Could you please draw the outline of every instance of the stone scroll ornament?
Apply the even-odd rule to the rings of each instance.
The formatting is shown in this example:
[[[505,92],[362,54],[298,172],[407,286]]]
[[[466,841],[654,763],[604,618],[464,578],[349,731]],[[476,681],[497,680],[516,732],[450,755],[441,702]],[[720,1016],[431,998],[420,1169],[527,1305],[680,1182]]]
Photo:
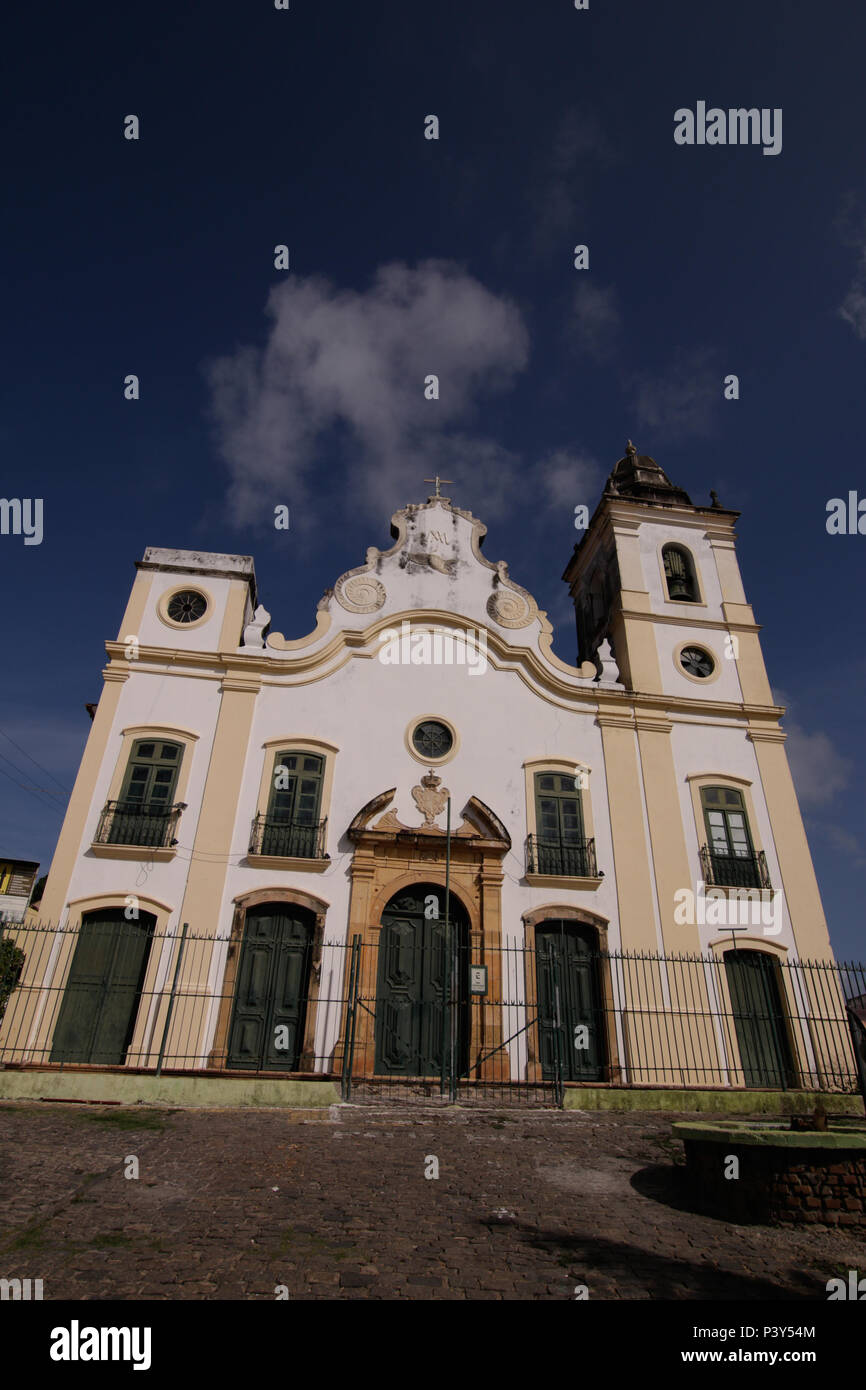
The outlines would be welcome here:
[[[335,594],[338,601],[343,608],[352,613],[372,613],[383,607],[386,597],[386,592],[382,583],[369,573],[357,573],[341,577],[336,583]]]
[[[243,643],[246,648],[265,648],[265,632],[271,620],[271,616],[261,604],[256,609],[251,622],[245,626],[243,634]]]

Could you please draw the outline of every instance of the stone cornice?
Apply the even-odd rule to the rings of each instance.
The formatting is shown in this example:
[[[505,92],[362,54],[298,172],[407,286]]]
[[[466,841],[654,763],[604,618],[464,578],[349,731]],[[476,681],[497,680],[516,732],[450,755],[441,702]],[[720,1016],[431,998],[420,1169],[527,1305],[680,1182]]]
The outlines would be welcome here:
[[[488,632],[488,662],[494,671],[513,673],[537,696],[565,710],[581,710],[592,715],[607,708],[631,720],[635,706],[658,710],[665,719],[679,714],[734,720],[781,718],[785,707],[623,690],[580,679],[576,667],[560,666],[571,675],[571,680],[560,679],[557,671],[546,667],[537,653],[530,649],[513,647],[497,633]],[[138,670],[154,674],[247,682],[235,688],[248,689],[269,686],[287,688],[326,679],[354,658],[375,659],[375,653],[358,650],[370,640],[370,630],[366,633],[347,633],[341,660],[320,671],[313,670],[316,660],[326,661],[324,652],[317,659],[303,658],[304,678],[294,681],[300,663],[270,660],[259,651],[251,655],[194,651],[182,652],[172,648],[141,647],[136,661],[123,660],[123,643],[106,643],[107,650],[114,659],[103,673],[106,680],[123,681]],[[380,620],[375,627],[393,625],[393,620]],[[459,625],[453,614],[449,615],[452,625]]]
[[[620,610],[623,617],[627,619],[667,625],[684,626],[715,630],[722,632],[731,631],[758,633],[763,629],[758,623],[721,618],[716,619],[702,618],[691,613],[678,616],[655,612],[626,608]]]

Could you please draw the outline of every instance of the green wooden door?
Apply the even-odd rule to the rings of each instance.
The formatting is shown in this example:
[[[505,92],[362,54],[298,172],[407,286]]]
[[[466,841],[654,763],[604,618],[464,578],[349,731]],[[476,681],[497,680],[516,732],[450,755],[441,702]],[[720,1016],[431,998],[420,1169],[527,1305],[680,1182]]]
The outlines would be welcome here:
[[[763,952],[743,950],[726,952],[724,957],[734,1021],[745,1085],[751,1087],[785,1088],[793,1084],[794,1072],[780,991],[773,960]]]
[[[562,920],[549,920],[537,925],[536,936],[539,1053],[544,1079],[554,1079],[556,1072],[556,1048],[560,1048],[563,1080],[580,1081],[602,1080],[606,1058],[604,1020],[601,1007],[595,934],[590,930]],[[555,988],[559,984],[559,1031],[557,1025]]]
[[[236,1069],[294,1071],[299,1069],[305,1027],[313,931],[312,915],[286,904],[263,904],[247,912],[239,965],[228,1050],[227,1067]]]
[[[450,963],[446,946],[444,890],[436,885],[418,885],[392,899],[383,913],[379,946],[375,1024],[375,1073],[381,1075],[427,1076],[441,1073],[444,1046],[449,1057],[453,1030],[454,1069],[459,1077],[467,1070],[469,1030],[469,995],[468,924],[460,904],[452,897],[449,910]],[[450,982],[452,1003],[445,1017],[446,982]]]
[[[137,921],[127,921],[121,908],[86,915],[82,921],[53,1036],[51,1061],[114,1065],[123,1065],[132,1035],[156,918],[143,912]]]

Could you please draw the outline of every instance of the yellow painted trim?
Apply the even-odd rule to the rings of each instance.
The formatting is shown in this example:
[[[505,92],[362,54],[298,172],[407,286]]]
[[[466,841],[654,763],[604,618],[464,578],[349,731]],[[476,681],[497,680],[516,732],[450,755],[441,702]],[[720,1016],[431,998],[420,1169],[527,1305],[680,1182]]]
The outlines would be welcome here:
[[[563,681],[531,648],[513,648],[488,629],[488,662],[497,671],[506,670],[519,678],[532,693],[552,707],[572,711],[577,707],[595,715],[600,698],[617,700],[627,710],[637,698],[645,705],[656,703],[668,713],[716,715],[728,722],[733,716],[746,718],[781,717],[785,710],[770,701],[703,700],[649,689],[612,691],[580,676],[580,668],[561,666],[572,676],[572,682]],[[228,675],[257,679],[261,683],[283,691],[328,679],[355,657],[373,655],[356,650],[371,640],[375,627],[364,633],[343,632],[323,651],[299,661],[276,662],[265,656],[251,657],[241,652],[228,654],[150,647],[140,649],[136,666],[148,665],[159,673],[223,682]],[[118,673],[105,679],[126,679],[129,669],[123,661],[123,644],[106,643],[106,648]],[[384,627],[412,614],[383,619],[378,626]],[[339,648],[343,651],[341,661],[324,666]],[[437,622],[450,618],[455,623],[454,615],[436,614]],[[318,662],[323,668],[309,675]],[[655,638],[648,633],[655,654]]]
[[[39,914],[43,920],[58,922],[65,905],[71,879],[77,866],[87,821],[91,812],[95,787],[105,760],[110,736],[120,699],[122,686],[129,674],[107,670],[103,671],[104,685],[85,747],[48,875]]]
[[[637,732],[632,719],[624,712],[618,712],[612,695],[597,717],[602,733],[606,789],[609,809],[621,943],[623,948],[657,952],[660,940],[655,912],[656,888],[651,869],[644,818],[644,791]]]
[[[143,619],[149,605],[153,579],[153,573],[138,571],[133,585],[118,635],[118,642],[125,646],[128,639],[133,639],[137,642]]]
[[[709,949],[718,955],[723,955],[727,950],[745,948],[759,950],[774,954],[780,959],[784,959],[789,953],[789,947],[763,936],[747,936],[737,933],[736,939],[732,940],[730,935],[720,938],[716,938],[708,943]]]
[[[575,877],[525,873],[525,882],[534,887],[547,887],[555,889],[578,891],[596,891],[605,880],[601,877]]]
[[[320,859],[292,858],[266,855],[256,855],[251,853],[247,855],[246,861],[250,866],[268,868],[278,870],[311,872],[316,873],[322,873],[333,867],[333,862],[330,858]]]
[[[719,779],[720,775],[710,771],[706,772],[686,774],[685,780],[689,782],[708,782],[706,780]],[[744,778],[730,774],[724,774],[724,781],[739,786],[751,787],[753,783],[750,779]]]
[[[301,740],[304,748],[312,752],[322,752],[337,755],[340,751],[339,746],[322,739],[296,735],[291,736],[270,738],[261,745],[264,750],[284,745],[287,749],[293,744]]]
[[[175,910],[173,906],[162,901],[137,892],[128,892],[124,894],[116,893],[108,893],[100,895],[91,895],[78,899],[71,900],[68,904],[70,911],[75,908],[85,912],[93,910],[101,906],[108,907],[127,907],[126,898],[133,895],[142,906],[147,910],[154,908],[158,910],[154,915],[165,914],[168,919]]]
[[[423,766],[433,767],[447,764],[455,758],[460,748],[460,737],[459,732],[453,722],[440,714],[429,713],[416,716],[411,720],[404,731],[404,743],[411,757]],[[419,725],[428,721],[434,721],[445,725],[451,733],[453,741],[452,746],[447,754],[439,758],[426,758],[421,756],[412,744],[411,738],[414,731]]]
[[[219,648],[221,652],[237,650],[242,641],[245,624],[244,620],[250,603],[250,592],[248,582],[235,580],[230,583],[224,611],[219,641]]]
[[[164,724],[157,725],[149,724],[124,727],[120,732],[124,736],[128,734],[134,737],[146,737],[153,734],[155,738],[163,739],[180,736],[188,741],[193,742],[199,739],[199,734],[183,726]]]
[[[833,960],[833,956],[819,889],[784,745],[777,735],[783,731],[751,730],[749,736],[753,742],[782,882],[778,886],[783,888],[798,954],[804,958]]]
[[[319,609],[317,613],[316,625],[313,631],[298,639],[287,640],[282,633],[270,632],[266,640],[265,647],[275,651],[296,650],[311,645],[324,635],[330,629],[332,622],[331,614],[326,609]]]
[[[133,846],[105,844],[93,842],[88,849],[95,857],[136,861],[143,863],[158,862],[168,862],[176,857],[176,849],[171,847]]]

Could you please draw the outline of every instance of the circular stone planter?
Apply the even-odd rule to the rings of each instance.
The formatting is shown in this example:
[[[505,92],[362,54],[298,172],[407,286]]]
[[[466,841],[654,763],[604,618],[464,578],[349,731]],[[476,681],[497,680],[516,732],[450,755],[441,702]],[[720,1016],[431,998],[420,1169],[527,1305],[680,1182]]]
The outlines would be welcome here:
[[[820,1223],[828,1225],[866,1228],[866,1128],[861,1121],[833,1120],[829,1131],[792,1131],[781,1124],[740,1122],[680,1122],[672,1125],[674,1135],[684,1142],[688,1180],[693,1194],[702,1207],[725,1219],[746,1223]],[[739,1171],[736,1177],[725,1174]]]

